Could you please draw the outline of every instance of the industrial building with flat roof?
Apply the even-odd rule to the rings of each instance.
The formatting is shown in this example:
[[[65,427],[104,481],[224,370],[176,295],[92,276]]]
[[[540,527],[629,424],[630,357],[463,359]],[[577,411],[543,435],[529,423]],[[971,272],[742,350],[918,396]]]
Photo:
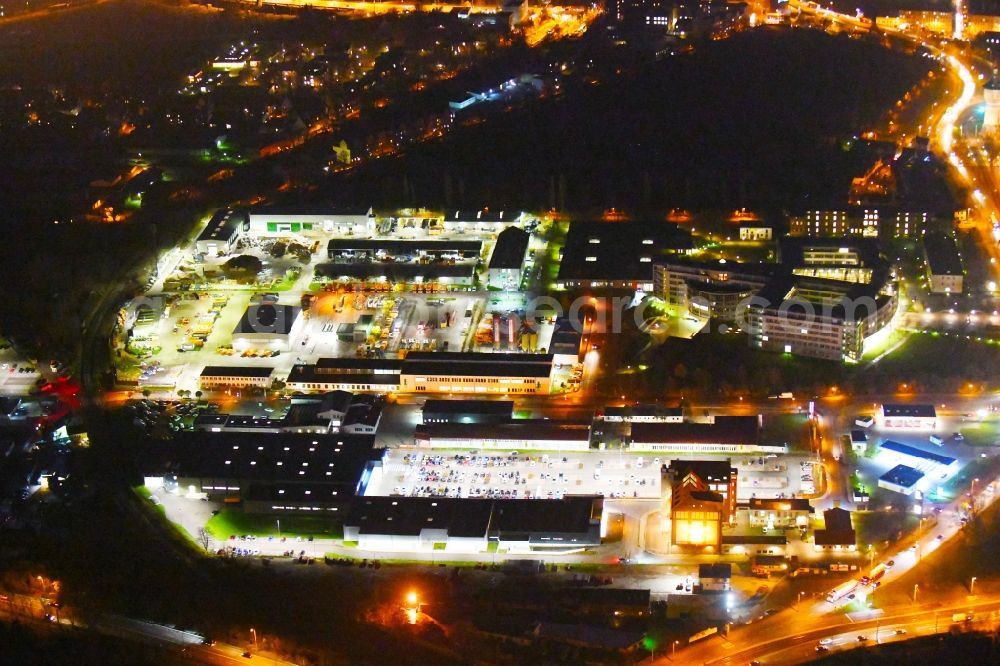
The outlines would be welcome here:
[[[694,247],[689,231],[670,223],[612,222],[572,222],[562,252],[557,281],[559,288],[593,287],[630,288],[651,291],[653,287],[653,264],[666,255],[687,253]]]
[[[888,403],[880,405],[879,414],[882,427],[887,428],[900,428],[933,430],[937,424],[936,410],[933,404],[897,404]]]
[[[336,280],[340,279],[365,281],[375,279],[379,279],[389,282],[451,282],[465,284],[471,282],[475,271],[475,262],[469,261],[462,263],[428,262],[411,262],[407,263],[372,261],[374,262],[332,262],[317,264],[314,269],[317,276]]]
[[[665,407],[653,404],[634,404],[636,405],[613,406],[606,406],[598,417],[607,422],[648,423],[681,423],[683,419],[683,410],[679,407]]]
[[[909,496],[915,491],[918,483],[925,477],[925,473],[907,465],[899,464],[894,467],[879,477],[878,482],[879,487],[903,494]]]
[[[143,458],[146,486],[153,487],[161,485],[166,489],[190,496],[204,495],[213,500],[243,501],[245,511],[266,513],[295,512],[340,512],[346,510],[355,494],[363,490],[368,464],[375,464],[378,457],[373,447],[374,437],[370,435],[227,432],[195,432],[178,432],[171,442],[154,444]],[[261,496],[271,500],[260,503]]]
[[[384,401],[379,396],[359,395],[344,391],[334,391],[323,394],[303,396],[297,395],[291,397],[289,406],[283,418],[274,418],[214,413],[201,413],[194,419],[193,430],[215,432],[273,432],[316,433],[345,432],[355,434],[370,428],[365,424],[373,419],[367,411],[375,407],[380,411]]]
[[[488,280],[490,285],[498,288],[515,290],[519,287],[522,274],[528,252],[530,237],[529,233],[517,227],[510,227],[503,230],[498,236],[488,264]]]
[[[384,497],[358,497],[344,525],[344,539],[358,542],[358,548],[383,552],[414,552],[439,550],[470,553],[485,552],[492,547],[517,552],[568,550],[600,545],[603,499],[590,496],[580,496],[556,500],[504,500]]]
[[[319,359],[313,365],[297,364],[292,367],[286,382],[287,389],[292,391],[307,392],[343,390],[350,391],[391,392],[398,390],[403,361],[399,359],[369,358],[333,358],[328,357]]]
[[[299,234],[362,233],[374,230],[375,216],[371,206],[336,206],[323,204],[311,206],[295,205],[263,205],[250,207],[247,211],[249,225],[252,232],[259,235],[295,233]]]
[[[524,394],[549,394],[553,364],[553,354],[522,353],[419,352],[410,352],[403,363],[400,379],[400,390],[406,392]]]
[[[948,456],[922,450],[905,444],[890,440],[885,440],[880,446],[880,451],[887,452],[894,458],[907,463],[921,470],[927,471],[942,467],[948,469],[956,463],[956,459]]]
[[[505,423],[425,423],[416,427],[414,442],[417,447],[463,449],[492,449],[522,451],[537,450],[566,451],[585,451],[590,449],[590,433],[591,423],[587,421],[560,421],[545,419],[516,419]]]
[[[252,348],[287,351],[300,334],[303,328],[305,319],[302,314],[302,309],[298,306],[267,303],[251,303],[232,332],[233,348],[237,350]]]
[[[423,256],[439,258],[446,257],[454,257],[466,259],[478,259],[482,250],[483,242],[476,240],[408,240],[386,239],[330,239],[327,245],[327,252],[330,259],[353,257],[374,259],[380,256],[395,257],[405,256],[415,258]]]
[[[442,219],[443,228],[447,231],[473,231],[496,232],[502,229],[525,221],[525,213],[517,211],[493,210],[486,209],[455,209],[446,211]]]
[[[195,249],[197,253],[209,256],[225,255],[230,253],[243,233],[249,230],[249,222],[245,212],[234,209],[224,208],[215,212],[195,241]]]
[[[422,407],[422,420],[424,424],[443,423],[468,423],[472,424],[495,423],[504,423],[513,419],[514,402],[505,400],[442,399],[427,399]]]
[[[733,454],[787,451],[787,447],[767,447],[759,445],[759,416],[717,416],[713,423],[676,422],[656,423],[642,422],[632,424],[628,445],[632,450],[643,451],[665,451],[683,453],[710,453]]]
[[[405,359],[370,359],[324,358],[311,365],[294,365],[287,380],[287,389],[295,391],[318,391],[341,390],[382,392],[395,391],[424,393],[549,394],[554,355],[533,353],[418,352],[410,352]]]

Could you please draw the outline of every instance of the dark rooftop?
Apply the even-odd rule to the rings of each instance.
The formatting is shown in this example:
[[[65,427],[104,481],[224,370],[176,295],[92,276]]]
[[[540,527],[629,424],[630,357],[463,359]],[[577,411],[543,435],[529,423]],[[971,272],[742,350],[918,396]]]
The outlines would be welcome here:
[[[248,214],[264,216],[268,215],[283,216],[359,216],[372,214],[372,206],[342,206],[323,204],[309,205],[295,204],[291,205],[285,204],[266,204],[249,207]]]
[[[728,482],[733,473],[730,459],[724,460],[672,460],[668,468],[679,481],[692,472],[702,481],[715,483],[723,481]]]
[[[224,240],[228,240],[233,234],[239,226],[247,222],[246,214],[244,212],[232,209],[224,208],[215,212],[207,225],[197,238],[197,241]]]
[[[318,359],[314,366],[319,374],[337,374],[342,371],[365,370],[375,372],[385,372],[398,374],[404,362],[400,359],[372,358],[350,358],[324,357]]]
[[[717,563],[711,564],[703,563],[699,565],[699,578],[732,578],[732,565],[729,563]]]
[[[891,440],[886,440],[881,445],[882,449],[908,456],[931,461],[944,466],[949,466],[955,462],[954,458],[927,451]]]
[[[455,414],[483,414],[512,416],[513,412],[514,402],[505,400],[444,399],[427,399],[422,408],[422,412],[426,414],[431,413],[438,414],[442,413]]]
[[[499,234],[488,265],[488,269],[520,269],[524,262],[530,239],[530,233],[516,227],[509,227]]]
[[[464,222],[514,222],[522,213],[518,211],[492,211],[488,209],[473,210],[451,210],[445,213],[444,219],[449,221]]]
[[[758,442],[758,420],[756,416],[734,416],[732,417],[716,417],[715,423],[636,423],[632,425],[631,441],[638,443],[674,443],[719,444],[754,444]]]
[[[963,275],[964,273],[961,260],[954,237],[949,234],[945,234],[938,232],[927,232],[922,240],[930,272],[935,275]]]
[[[315,266],[316,275],[332,278],[345,277],[363,279],[375,277],[384,277],[389,281],[408,281],[418,277],[433,281],[443,278],[471,278],[476,266],[472,261],[461,263],[399,263],[378,261],[366,263],[322,263]]]
[[[884,481],[906,488],[910,488],[924,477],[924,473],[914,468],[900,464],[887,471],[886,473],[879,477],[879,481]]]
[[[558,421],[546,419],[518,419],[505,423],[437,423],[423,424],[416,426],[414,438],[418,440],[443,439],[464,439],[515,440],[590,441],[590,421]]]
[[[504,500],[401,497],[371,497],[357,498],[345,524],[359,527],[361,534],[388,534],[416,536],[424,529],[446,529],[449,536],[486,538],[487,534],[516,533],[589,533],[595,521],[595,504],[599,506],[599,500],[590,496],[570,497],[560,500]]]
[[[542,378],[550,375],[553,356],[548,354],[438,352],[414,352],[407,355],[403,363],[403,373],[409,375],[528,377]]]
[[[783,535],[723,535],[721,540],[722,544],[735,545],[745,544],[750,545],[783,545],[787,544],[787,537]]]
[[[200,377],[252,377],[259,378],[270,377],[274,370],[274,367],[242,366],[206,366],[201,373]]]
[[[383,251],[389,254],[415,254],[421,252],[446,253],[473,253],[478,254],[482,248],[482,242],[477,240],[429,240],[423,239],[415,240],[379,239],[340,239],[330,239],[327,245],[328,254],[355,252],[372,252]]]
[[[652,280],[652,266],[661,256],[689,250],[693,245],[689,231],[674,224],[662,222],[652,223],[630,222],[621,223],[601,222],[572,222],[568,233],[558,274],[558,280]]]
[[[841,532],[853,531],[853,527],[851,519],[851,512],[841,508],[837,507],[823,511],[824,517],[826,531]]]
[[[284,335],[288,335],[301,313],[301,308],[297,306],[271,304],[252,304],[248,306],[240,321],[234,329],[233,334],[242,334],[265,333]]]
[[[807,511],[811,513],[815,510],[807,499],[799,498],[750,498],[748,506],[749,510],[772,510],[795,511]]]
[[[863,266],[875,268],[885,266],[887,262],[882,258],[876,239],[855,236],[833,237],[793,236],[784,236],[779,239],[778,248],[778,262],[790,268],[806,266],[805,252],[812,250],[835,250],[847,256],[851,253],[856,253]]]
[[[909,417],[936,418],[936,410],[933,404],[888,404],[883,404],[883,414],[887,417]]]
[[[277,484],[316,483],[341,485],[353,492],[368,461],[374,457],[374,437],[369,435],[221,432],[217,433],[181,431],[169,445],[158,444],[151,447],[152,453],[143,462],[157,474],[170,473],[177,476],[236,481],[257,481]]]

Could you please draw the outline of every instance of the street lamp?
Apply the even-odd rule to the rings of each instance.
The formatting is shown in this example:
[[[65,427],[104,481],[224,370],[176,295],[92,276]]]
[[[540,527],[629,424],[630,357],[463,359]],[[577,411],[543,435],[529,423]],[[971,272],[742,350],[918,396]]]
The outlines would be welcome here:
[[[977,579],[977,576],[972,576],[970,582],[970,595],[974,595],[974,586]]]
[[[250,630],[253,638],[254,650],[256,651],[258,648],[257,635],[255,629],[256,628],[251,627]]]
[[[919,586],[918,584],[914,584],[913,589],[913,602],[916,603],[918,590],[919,590]]]
[[[674,640],[672,644],[672,657],[675,656],[676,652],[676,648],[679,643],[679,640]]]

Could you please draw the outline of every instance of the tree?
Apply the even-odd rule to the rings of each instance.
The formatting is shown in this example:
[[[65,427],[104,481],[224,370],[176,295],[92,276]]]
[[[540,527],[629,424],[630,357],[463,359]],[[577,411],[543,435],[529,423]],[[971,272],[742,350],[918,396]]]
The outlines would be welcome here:
[[[206,551],[210,549],[212,538],[209,532],[204,528],[199,528],[197,535],[197,540],[203,547]]]
[[[200,400],[203,395],[203,392],[199,390],[194,393],[195,397]]]
[[[230,259],[223,264],[222,269],[227,278],[238,280],[250,280],[256,277],[263,267],[261,259],[252,255],[240,255]]]

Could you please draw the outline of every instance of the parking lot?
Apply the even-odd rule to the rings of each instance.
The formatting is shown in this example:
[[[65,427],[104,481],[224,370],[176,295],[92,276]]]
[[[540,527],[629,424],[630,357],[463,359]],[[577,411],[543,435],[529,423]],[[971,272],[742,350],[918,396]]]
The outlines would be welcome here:
[[[592,495],[628,499],[659,499],[661,495],[661,476],[657,459],[602,452],[525,455],[477,451],[422,452],[402,449],[391,449],[385,454],[382,478],[373,478],[365,494],[371,496],[389,495],[534,499],[557,499],[569,495]]]
[[[4,394],[15,395],[26,395],[34,388],[37,381],[40,377],[37,366],[21,357],[17,353],[9,344],[0,339],[0,389]]]
[[[747,501],[752,497],[759,499],[771,499],[795,497],[804,494],[808,495],[815,492],[815,462],[807,456],[792,454],[769,457],[760,456],[734,459],[732,464],[738,469],[737,486],[737,501]]]

